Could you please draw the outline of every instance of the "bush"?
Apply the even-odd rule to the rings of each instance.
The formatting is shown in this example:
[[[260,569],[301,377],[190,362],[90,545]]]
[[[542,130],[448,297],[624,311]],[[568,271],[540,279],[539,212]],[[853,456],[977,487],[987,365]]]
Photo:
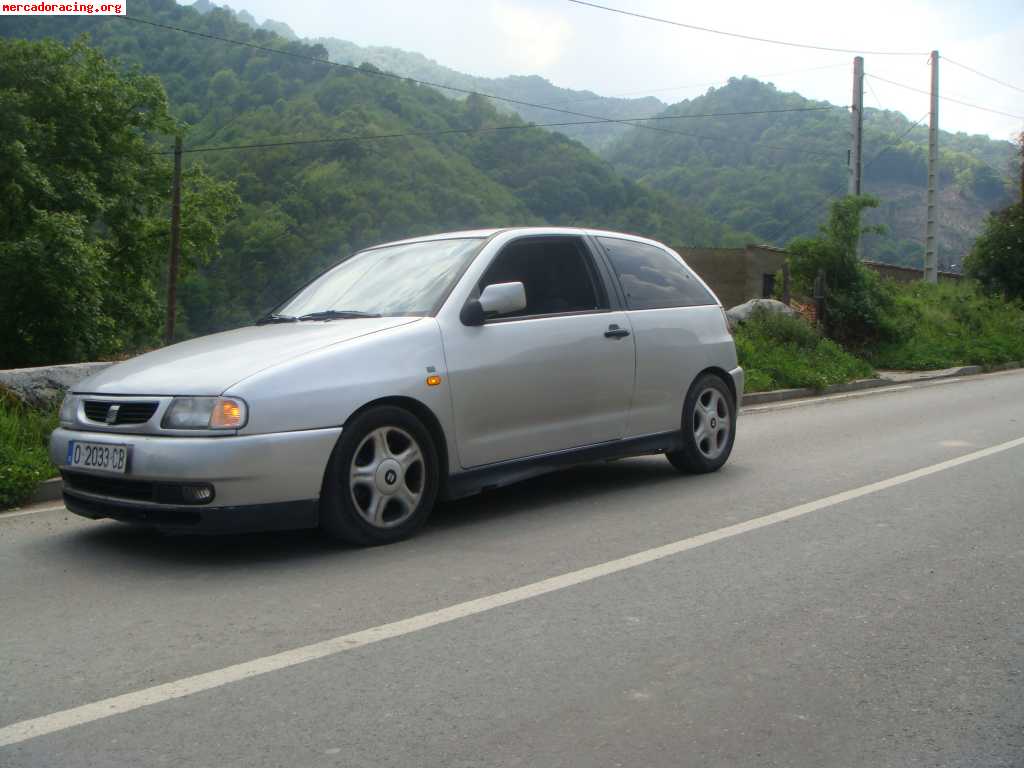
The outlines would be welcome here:
[[[885,288],[892,301],[891,323],[894,329],[894,336],[868,350],[866,356],[876,367],[923,370],[975,364],[984,366],[1024,360],[1024,305],[984,294],[977,285],[969,282],[931,284],[917,282],[908,284],[886,283]]]
[[[964,264],[967,275],[977,280],[987,291],[1001,295],[1008,299],[1024,299],[1024,203],[1017,203],[991,215],[986,219],[984,231],[975,242]]]
[[[832,385],[872,376],[873,372],[870,364],[847,353],[836,343],[821,336],[817,330],[800,318],[781,315],[758,310],[735,331],[735,339],[739,361],[746,371],[745,391],[752,392],[783,388],[807,387],[820,390]]]
[[[57,414],[40,412],[22,405],[12,397],[3,398],[0,391],[0,509],[21,504],[30,498],[38,483],[58,474],[48,458],[47,442],[50,434],[57,424]]]
[[[894,330],[888,321],[890,300],[878,277],[859,262],[856,251],[858,238],[861,232],[877,231],[872,228],[861,229],[860,220],[862,210],[879,205],[877,199],[869,196],[849,196],[833,201],[828,222],[822,226],[817,237],[796,239],[789,244],[791,272],[796,292],[810,296],[816,275],[821,271],[825,274],[826,294],[825,330],[828,336],[842,345],[859,348],[890,337]]]

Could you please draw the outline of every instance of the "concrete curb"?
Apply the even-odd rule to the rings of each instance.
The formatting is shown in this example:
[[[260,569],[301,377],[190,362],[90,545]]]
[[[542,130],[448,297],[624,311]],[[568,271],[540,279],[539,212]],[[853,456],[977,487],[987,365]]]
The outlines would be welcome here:
[[[787,389],[745,394],[742,401],[744,406],[779,402],[798,399],[822,397],[827,395],[911,383],[983,374],[984,373],[1018,369],[1024,367],[1024,363],[1014,362],[985,367],[974,365],[936,371],[909,372],[905,374],[896,374],[870,379],[863,379],[831,386],[819,391],[808,388]]]
[[[833,385],[822,390],[817,390],[810,388],[798,388],[746,394],[743,398],[743,405],[755,405],[807,398],[819,397],[832,394],[857,391],[893,385],[893,381],[881,378],[861,379],[841,384]]]
[[[28,504],[36,504],[59,500],[62,498],[62,481],[60,477],[57,477],[46,480],[39,484],[29,501]]]

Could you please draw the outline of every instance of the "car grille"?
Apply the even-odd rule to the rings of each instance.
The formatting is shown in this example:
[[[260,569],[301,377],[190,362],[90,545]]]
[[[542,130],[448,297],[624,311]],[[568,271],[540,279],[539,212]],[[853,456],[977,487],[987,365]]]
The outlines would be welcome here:
[[[142,501],[156,501],[155,496],[156,487],[154,483],[127,479],[69,472],[63,472],[64,484],[70,488],[105,496]]]
[[[91,421],[104,424],[123,425],[136,425],[148,422],[157,410],[159,403],[148,401],[118,402],[86,400],[84,404],[85,415]],[[108,414],[112,407],[117,405],[118,409],[114,419],[108,422]]]

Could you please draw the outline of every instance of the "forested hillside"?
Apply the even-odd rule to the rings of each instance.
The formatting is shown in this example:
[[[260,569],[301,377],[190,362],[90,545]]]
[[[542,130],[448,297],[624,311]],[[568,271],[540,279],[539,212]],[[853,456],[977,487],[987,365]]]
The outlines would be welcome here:
[[[215,177],[234,181],[242,205],[223,236],[220,255],[185,279],[180,294],[184,310],[183,333],[201,333],[245,323],[280,300],[316,272],[353,249],[379,241],[447,229],[546,222],[622,228],[679,243],[727,243],[745,239],[664,193],[650,190],[624,178],[584,146],[562,135],[524,126],[517,130],[486,130],[518,123],[517,117],[499,113],[482,98],[454,101],[432,89],[374,75],[370,65],[358,70],[278,55],[122,19],[17,17],[7,19],[0,31],[9,37],[73,39],[87,33],[89,44],[129,67],[160,76],[168,94],[171,111],[185,129],[186,167],[202,165]],[[325,59],[327,51],[250,27],[225,10],[202,13],[169,0],[133,0],[131,16]],[[255,144],[275,146],[190,152],[214,147]],[[282,143],[326,139],[344,140],[292,145]],[[154,136],[167,148],[171,140]],[[411,133],[415,136],[378,138]]]
[[[498,78],[479,77],[446,67],[420,53],[387,46],[363,46],[335,37],[320,37],[306,40],[309,44],[322,45],[333,62],[357,65],[368,63],[388,72],[466,91],[476,91],[539,105],[546,105],[610,120],[645,118],[661,113],[668,105],[655,97],[623,98],[604,96],[591,92],[558,87],[544,78],[534,75],[516,75]],[[628,132],[629,126],[613,123],[558,127],[557,131],[580,141],[595,150],[600,150]],[[524,120],[540,124],[560,121],[563,116],[554,111],[522,104],[516,105],[498,101],[495,107],[501,112],[519,114]],[[237,19],[253,28],[274,31],[289,39],[298,40],[296,33],[283,22],[269,20],[259,23],[245,10],[236,12]],[[208,0],[198,0],[191,6],[203,13],[219,7]],[[441,93],[460,100],[466,94],[441,87]]]
[[[849,141],[849,114],[845,109],[680,121],[672,129],[692,135],[677,135],[635,129],[604,153],[623,173],[674,195],[731,226],[756,233],[761,240],[781,245],[797,235],[811,234],[826,214],[828,199],[846,193],[848,181],[846,151]],[[911,127],[911,122],[897,112],[865,109],[863,191],[880,196],[883,205],[868,217],[869,223],[885,223],[890,234],[865,238],[865,256],[887,261],[918,264],[922,252],[924,193],[927,177],[927,127]],[[940,138],[940,174],[941,196],[940,257],[944,263],[960,263],[989,211],[1004,204],[1009,196],[1007,171],[1014,152],[1011,142],[995,142],[986,137],[943,133]],[[674,105],[664,112],[665,116],[831,106],[743,77],[695,99]]]
[[[561,88],[538,76],[511,76],[500,78],[485,78],[462,73],[439,64],[421,54],[388,47],[364,47],[336,38],[317,38],[314,42],[324,46],[332,61],[356,64],[368,62],[385,70],[443,85],[472,90],[612,120],[622,120],[650,117],[663,111],[667,105],[655,97],[635,98],[619,98],[598,95],[592,92]],[[630,131],[629,126],[613,123],[558,127],[557,131],[580,141],[599,152]],[[572,118],[551,110],[523,105],[496,103],[499,110],[518,114],[525,120],[539,124],[557,122]],[[442,91],[447,95],[457,97],[457,93]]]

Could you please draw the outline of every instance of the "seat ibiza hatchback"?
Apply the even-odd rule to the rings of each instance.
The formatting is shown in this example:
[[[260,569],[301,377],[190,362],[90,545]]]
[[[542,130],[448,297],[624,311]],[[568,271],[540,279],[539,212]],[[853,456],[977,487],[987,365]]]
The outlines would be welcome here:
[[[448,233],[367,248],[331,267],[255,325],[175,344],[109,368],[79,383],[65,399],[49,451],[62,472],[67,509],[87,518],[113,518],[175,531],[267,530],[319,526],[332,536],[357,544],[387,543],[408,536],[424,523],[438,498],[453,499],[581,462],[662,452],[683,473],[715,472],[727,461],[733,445],[744,380],[726,318],[716,297],[673,250],[651,240],[611,232],[558,228],[529,228]]]

